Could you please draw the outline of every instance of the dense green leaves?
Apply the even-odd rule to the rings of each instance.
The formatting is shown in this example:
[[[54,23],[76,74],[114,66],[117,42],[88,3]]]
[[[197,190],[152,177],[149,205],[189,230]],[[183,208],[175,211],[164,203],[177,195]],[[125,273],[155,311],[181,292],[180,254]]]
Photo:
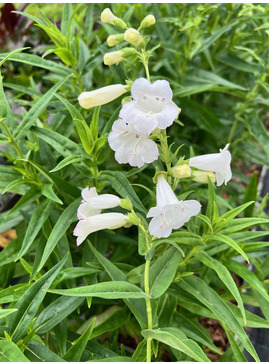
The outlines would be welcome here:
[[[22,352],[14,342],[8,340],[0,339],[0,361],[3,362],[28,362],[31,360],[28,360]]]

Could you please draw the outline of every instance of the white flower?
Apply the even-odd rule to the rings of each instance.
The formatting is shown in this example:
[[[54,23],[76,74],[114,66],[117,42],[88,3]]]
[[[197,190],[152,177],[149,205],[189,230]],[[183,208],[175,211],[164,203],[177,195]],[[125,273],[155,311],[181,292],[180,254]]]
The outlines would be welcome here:
[[[120,84],[115,84],[109,86],[103,87],[99,89],[88,92],[84,92],[79,95],[78,99],[80,106],[81,106],[86,109],[101,105],[108,103],[117,98],[126,92],[127,92],[126,87],[128,86]]]
[[[109,8],[106,8],[101,14],[101,21],[104,23],[108,23],[114,25],[114,21],[118,19],[112,12]]]
[[[141,167],[146,163],[150,163],[158,159],[159,152],[157,146],[155,142],[149,139],[149,135],[140,133],[136,131],[134,127],[130,124],[121,119],[114,121],[110,135],[109,133],[108,142],[111,148],[111,149],[115,151],[115,158],[119,164],[128,163],[132,166]]]
[[[150,234],[158,238],[162,238],[168,237],[171,233],[173,229],[178,229],[184,225],[185,223],[189,221],[191,217],[196,215],[200,212],[201,206],[199,202],[195,200],[181,201],[178,200],[173,191],[166,180],[164,175],[160,174],[157,178],[157,206],[150,209],[146,217],[153,217],[149,225]]]
[[[231,154],[228,150],[229,144],[227,144],[224,149],[220,149],[220,153],[207,154],[191,158],[190,158],[189,162],[189,166],[197,168],[201,170],[207,171],[211,171],[215,172],[217,185],[218,186],[222,185],[223,183],[227,184],[228,181],[232,178],[232,174],[230,166],[231,162]]]
[[[124,104],[120,112],[119,116],[130,124],[132,124],[137,131],[141,133],[149,134],[156,128],[165,129],[172,124],[177,117],[179,111],[178,107],[172,104],[172,91],[169,84],[166,80],[157,80],[152,84],[144,78],[140,78],[135,80],[131,88],[132,100]]]
[[[100,214],[102,209],[106,209],[115,207],[120,205],[121,199],[115,195],[109,194],[104,194],[98,195],[95,187],[89,188],[87,187],[82,190],[82,197],[83,199],[77,211],[78,219],[84,219],[94,215]]]
[[[105,229],[115,229],[123,226],[129,224],[126,220],[128,217],[121,213],[117,213],[111,212],[113,213],[109,213],[99,214],[83,218],[78,222],[73,232],[73,236],[77,236],[77,245],[79,245],[86,239],[88,235],[94,232]]]
[[[112,65],[116,64],[116,65],[122,61],[123,59],[124,61],[123,52],[121,50],[120,51],[116,51],[108,53],[105,53],[104,58],[104,64],[109,66]]]

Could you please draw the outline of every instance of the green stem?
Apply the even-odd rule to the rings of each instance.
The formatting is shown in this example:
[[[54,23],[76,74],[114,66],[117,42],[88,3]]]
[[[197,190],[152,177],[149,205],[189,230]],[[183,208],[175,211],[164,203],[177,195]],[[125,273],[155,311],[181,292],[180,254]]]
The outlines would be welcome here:
[[[149,283],[149,274],[150,260],[146,260],[145,268],[144,281],[145,289],[145,293],[148,295],[150,295]],[[151,301],[149,297],[147,297],[146,300],[146,306],[148,325],[148,329],[152,329],[153,325],[152,316],[152,312]],[[147,339],[147,353],[146,360],[147,362],[151,362],[151,343],[152,339],[148,338]]]

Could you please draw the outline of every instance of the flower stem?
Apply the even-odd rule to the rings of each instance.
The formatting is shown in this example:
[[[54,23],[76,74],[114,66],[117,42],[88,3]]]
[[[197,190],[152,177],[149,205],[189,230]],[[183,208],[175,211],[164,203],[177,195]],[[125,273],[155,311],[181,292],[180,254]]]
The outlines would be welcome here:
[[[145,289],[145,293],[148,295],[150,295],[149,283],[149,274],[150,260],[146,260],[145,268],[144,281]],[[146,306],[148,325],[148,329],[152,329],[153,325],[152,316],[152,312],[151,301],[149,297],[147,297],[146,300]],[[147,338],[147,353],[146,360],[147,362],[151,362],[151,343],[152,339],[151,338]]]

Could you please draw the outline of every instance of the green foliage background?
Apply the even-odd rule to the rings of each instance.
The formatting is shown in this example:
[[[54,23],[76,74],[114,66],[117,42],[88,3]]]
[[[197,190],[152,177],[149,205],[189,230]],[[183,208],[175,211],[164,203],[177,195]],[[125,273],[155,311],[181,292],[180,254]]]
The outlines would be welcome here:
[[[167,79],[173,90],[175,103],[181,108],[180,121],[169,128],[168,133],[173,152],[183,143],[180,152],[188,158],[195,154],[213,153],[231,142],[233,180],[226,186],[215,190],[213,186],[184,181],[176,189],[177,196],[189,192],[189,198],[199,199],[204,207],[202,215],[191,220],[185,229],[172,234],[169,238],[183,250],[185,258],[166,240],[156,247],[151,269],[154,319],[154,328],[147,331],[142,276],[145,262],[142,236],[137,240],[137,227],[92,234],[82,246],[76,247],[72,231],[77,220],[76,211],[80,201],[80,190],[86,186],[95,186],[100,193],[116,193],[124,198],[128,195],[137,211],[143,215],[155,202],[155,196],[140,185],[152,187],[152,178],[161,161],[139,169],[117,164],[106,140],[112,124],[118,117],[120,99],[94,110],[81,110],[76,99],[81,92],[145,76],[140,63],[129,60],[111,68],[103,65],[103,55],[110,50],[106,43],[107,36],[116,32],[112,26],[100,23],[100,14],[107,4],[90,4],[57,6],[32,4],[26,10],[30,19],[39,25],[24,26],[8,41],[7,48],[0,55],[2,61],[10,51],[23,47],[32,47],[12,55],[1,65],[2,83],[0,89],[1,144],[8,146],[1,152],[10,165],[0,165],[0,189],[23,196],[11,210],[1,213],[0,232],[15,226],[18,237],[0,253],[0,303],[4,306],[0,313],[0,358],[12,361],[84,361],[104,359],[114,361],[145,361],[145,338],[154,338],[154,360],[161,361],[165,352],[174,361],[207,361],[206,352],[217,353],[223,361],[245,361],[243,347],[257,360],[257,356],[242,326],[269,328],[268,293],[268,267],[267,242],[261,241],[267,233],[268,220],[263,210],[267,200],[257,197],[257,174],[253,170],[261,171],[261,165],[269,167],[268,106],[268,50],[269,4],[111,4],[113,12],[135,28],[148,13],[156,16],[156,25],[144,31],[151,39],[152,47],[161,44],[150,59],[151,80]],[[214,344],[208,332],[198,320],[201,316],[218,319],[231,345],[224,355]],[[265,319],[244,311],[242,303],[261,306]],[[232,281],[230,270],[246,281],[238,288]],[[255,274],[240,263],[248,259],[256,268]],[[132,338],[132,347],[120,345],[122,337]],[[261,226],[265,231],[250,231],[251,226]],[[56,25],[48,20],[52,15],[61,22]],[[106,297],[100,290],[100,283],[105,285]],[[260,201],[258,208],[250,201]],[[239,306],[231,303],[234,298]],[[116,297],[115,289],[121,290]]]

